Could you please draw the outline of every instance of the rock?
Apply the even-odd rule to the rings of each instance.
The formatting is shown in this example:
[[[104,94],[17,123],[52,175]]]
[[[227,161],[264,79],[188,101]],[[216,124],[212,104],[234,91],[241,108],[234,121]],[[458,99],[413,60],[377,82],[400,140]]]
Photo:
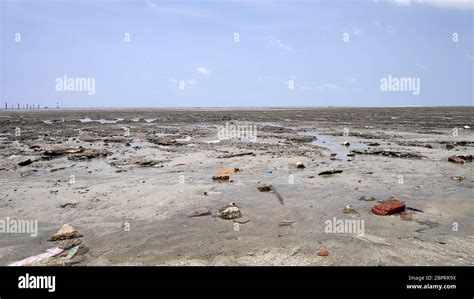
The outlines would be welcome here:
[[[343,213],[348,214],[359,214],[354,208],[349,205],[346,205],[344,209],[343,208]]]
[[[21,177],[31,176],[33,173],[33,171],[31,170],[25,170],[27,171],[22,171],[20,174]]]
[[[449,150],[453,149],[455,146],[452,144],[446,144],[446,149]]]
[[[212,179],[214,181],[223,182],[228,181],[230,180],[230,176],[228,175],[216,175],[218,176],[213,176]]]
[[[257,189],[261,192],[270,192],[272,189],[270,184],[259,184],[257,187]]]
[[[452,179],[453,180],[460,182],[464,180],[464,176],[453,176]]]
[[[341,170],[327,170],[329,171],[324,171],[318,174],[319,175],[330,175],[344,172]]]
[[[373,206],[371,210],[374,214],[385,216],[386,215],[390,215],[398,213],[403,212],[405,211],[406,205],[402,202],[394,198],[390,198],[390,199],[383,203]]]
[[[211,210],[207,209],[209,208],[202,207],[194,211],[190,212],[185,215],[188,217],[197,217],[211,215]]]
[[[67,224],[64,224],[61,229],[50,238],[49,241],[55,241],[68,239],[79,238],[83,236],[82,234],[81,234],[71,226]]]
[[[377,199],[373,196],[363,196],[358,199],[361,201],[374,201]]]
[[[301,162],[297,162],[296,164],[296,168],[300,169],[304,169],[305,167],[305,165]]]
[[[473,158],[473,155],[453,155],[448,158],[448,161],[460,164],[464,164],[466,162],[472,162]]]
[[[355,157],[355,153],[353,152],[351,152],[346,155],[349,157]]]
[[[227,205],[223,207],[220,209],[219,210],[221,218],[229,220],[238,218],[242,217],[242,215],[239,209],[234,202],[232,202]]]
[[[427,144],[426,143],[425,148],[433,149],[433,146],[431,144]]]
[[[350,145],[350,143],[346,141],[345,141],[340,144],[347,147],[351,146]]]
[[[324,257],[329,255],[329,253],[327,249],[326,248],[322,248],[316,253],[319,257],[320,256]]]
[[[17,164],[20,166],[26,166],[31,164],[34,162],[30,159],[29,159],[22,161]]]
[[[380,146],[380,144],[376,142],[371,143],[367,144],[370,146],[375,146],[373,147],[377,146]]]

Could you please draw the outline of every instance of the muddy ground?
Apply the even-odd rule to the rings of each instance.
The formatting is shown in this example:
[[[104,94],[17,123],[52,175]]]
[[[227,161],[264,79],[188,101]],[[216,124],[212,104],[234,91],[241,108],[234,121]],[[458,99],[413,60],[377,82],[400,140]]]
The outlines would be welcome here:
[[[0,111],[0,218],[38,220],[38,235],[0,233],[0,265],[23,259],[57,246],[47,239],[64,224],[70,224],[82,234],[84,250],[73,258],[72,265],[474,265],[474,182],[472,162],[461,164],[447,161],[451,155],[474,155],[474,108],[352,108],[237,110],[62,110]],[[371,213],[371,207],[393,196],[410,207],[411,219],[403,219],[399,215],[381,216]],[[334,219],[364,222],[363,235],[352,232],[325,232],[326,221]],[[228,127],[256,126],[256,140],[247,137],[218,140],[227,122]],[[239,224],[220,218],[218,210],[230,202],[235,202],[242,214],[250,222]],[[227,182],[213,182],[220,169],[239,169]],[[273,192],[258,192],[258,183],[270,183],[283,198],[283,205]],[[187,213],[207,207],[212,215],[187,218]],[[342,211],[348,204],[359,214],[347,214]],[[317,175],[325,170],[343,170],[333,175]],[[327,249],[329,256],[316,255],[321,248]],[[374,196],[376,201],[358,200],[363,196]],[[279,226],[279,221],[294,222],[288,226]],[[306,168],[297,168],[297,162],[302,162]]]

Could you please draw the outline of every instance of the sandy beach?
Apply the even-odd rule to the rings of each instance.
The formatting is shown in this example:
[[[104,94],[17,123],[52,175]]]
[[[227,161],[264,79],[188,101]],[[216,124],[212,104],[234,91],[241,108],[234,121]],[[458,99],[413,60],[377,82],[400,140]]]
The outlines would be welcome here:
[[[82,233],[83,250],[67,263],[73,265],[301,265],[474,265],[474,183],[472,159],[458,163],[447,160],[452,156],[474,155],[473,107],[455,108],[348,108],[292,109],[179,109],[25,110],[0,112],[0,219],[30,219],[38,222],[37,237],[22,233],[2,233],[0,239],[0,264],[4,265],[44,252],[55,245],[47,240],[66,223]],[[406,204],[406,215],[379,216],[370,211],[372,207],[393,197]],[[364,226],[362,232],[328,232],[328,223],[353,219]],[[234,202],[243,217],[225,220],[218,209]],[[260,192],[257,186],[269,183],[276,192]],[[195,211],[209,211],[206,216],[188,217]],[[214,176],[229,176],[229,181],[213,180]],[[327,250],[328,256],[317,255],[321,249]],[[326,175],[320,173],[333,170],[343,171]]]

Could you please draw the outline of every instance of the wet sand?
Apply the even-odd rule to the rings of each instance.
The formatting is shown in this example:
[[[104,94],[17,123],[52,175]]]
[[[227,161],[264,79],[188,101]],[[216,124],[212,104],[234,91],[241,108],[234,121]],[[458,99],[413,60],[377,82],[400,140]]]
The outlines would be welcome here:
[[[66,222],[84,234],[82,240],[89,251],[78,256],[76,265],[474,265],[474,180],[471,161],[460,165],[447,160],[451,155],[474,155],[473,108],[349,108],[224,110],[220,109],[156,110],[80,110],[0,111],[0,218],[38,219],[38,237],[25,234],[0,234],[0,265],[41,253],[56,245],[46,240]],[[414,209],[411,220],[404,220],[399,215],[381,216],[373,214],[369,209],[379,202],[358,200],[363,196],[372,196],[381,201],[394,197]],[[364,234],[325,232],[326,221],[336,219],[364,220]],[[219,130],[225,125],[256,126],[257,139],[253,142],[247,138],[219,140]],[[218,209],[234,201],[249,222],[241,225],[219,217]],[[212,178],[220,169],[240,169],[230,176],[230,182],[214,182]],[[270,183],[284,199],[283,206],[272,192],[258,192],[258,183]],[[46,152],[80,148],[89,149],[85,152],[51,156]],[[211,215],[188,218],[186,214],[202,207],[210,209]],[[320,177],[321,172],[336,169],[344,172]],[[345,214],[342,209],[349,204],[358,214]],[[291,226],[278,226],[282,220],[295,221]],[[316,255],[321,248],[328,249],[329,256]],[[31,158],[32,163],[23,167],[17,164]],[[463,177],[463,181],[453,180],[453,175]],[[295,167],[301,161],[306,168]]]

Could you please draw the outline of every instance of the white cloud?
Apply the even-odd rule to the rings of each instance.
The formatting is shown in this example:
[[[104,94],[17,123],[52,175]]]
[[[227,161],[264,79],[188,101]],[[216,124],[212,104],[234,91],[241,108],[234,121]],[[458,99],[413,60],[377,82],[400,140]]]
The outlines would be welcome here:
[[[279,39],[273,36],[265,36],[265,39],[271,46],[279,48],[285,50],[291,50],[291,47],[290,47],[284,43]]]
[[[470,9],[474,9],[474,0],[392,0],[392,2],[398,5],[403,6],[407,6],[413,4],[413,3],[418,4],[426,4],[435,6],[443,8],[460,9],[465,9],[469,10]]]
[[[203,75],[209,75],[211,74],[211,70],[208,69],[202,66],[200,66],[196,68],[197,72]]]

